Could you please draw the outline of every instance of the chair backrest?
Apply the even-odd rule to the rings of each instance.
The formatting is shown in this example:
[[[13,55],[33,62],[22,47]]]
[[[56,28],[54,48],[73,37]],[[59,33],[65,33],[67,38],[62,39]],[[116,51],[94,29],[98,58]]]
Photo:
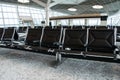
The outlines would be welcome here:
[[[44,32],[41,42],[41,46],[43,47],[52,48],[58,48],[60,46],[55,44],[56,43],[60,43],[61,41],[62,33],[62,29],[54,29],[46,28],[45,27]]]
[[[9,41],[14,40],[15,29],[13,28],[11,29],[5,29],[2,40],[5,41]]]
[[[88,50],[91,51],[106,52],[112,52],[115,48],[115,44],[116,38],[115,40],[116,36],[115,38],[116,33],[115,35],[116,30],[115,32],[116,29],[91,29],[89,30],[88,45]]]
[[[83,27],[81,26],[73,26],[73,29],[83,29]]]
[[[101,30],[105,29],[109,29],[109,27],[105,26],[98,26],[100,27],[96,27],[96,29],[103,29]]]
[[[0,40],[1,40],[3,35],[4,29],[2,28],[0,28]]]
[[[72,50],[84,50],[85,49],[85,45],[87,42],[87,33],[88,29],[66,29],[64,33],[65,33],[65,35],[63,39],[63,48],[70,48]]]
[[[120,33],[120,26],[118,26],[117,29],[117,33]]]
[[[39,45],[41,36],[42,34],[42,27],[38,29],[28,29],[27,37],[26,38],[25,43],[28,45],[34,45],[32,44],[36,42],[35,41],[38,43],[34,44],[35,45]]]
[[[21,33],[25,33],[26,32],[28,27],[19,27],[18,31],[16,32]]]

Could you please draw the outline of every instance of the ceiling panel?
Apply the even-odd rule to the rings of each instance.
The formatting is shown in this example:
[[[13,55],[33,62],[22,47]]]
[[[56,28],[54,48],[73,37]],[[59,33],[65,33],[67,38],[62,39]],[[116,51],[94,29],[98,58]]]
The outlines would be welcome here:
[[[118,1],[119,0],[87,0],[84,2],[80,4],[83,5],[94,5],[99,4],[103,5],[111,3]]]
[[[56,10],[57,11],[66,13],[71,14],[83,14],[84,12],[84,14],[88,13],[86,14],[91,13],[113,13],[118,11],[119,9],[120,11],[120,0],[52,0],[51,3],[55,2],[59,2],[57,1],[62,2],[50,8],[53,10]],[[102,5],[105,7],[103,9],[97,10],[92,8],[93,5],[97,5],[96,4]],[[4,2],[8,2],[20,4],[20,3],[17,2],[17,0],[0,0],[0,1]],[[25,4],[27,5],[41,7],[41,6],[36,3],[32,2],[32,0],[30,0],[30,3],[29,4]],[[77,9],[77,11],[76,12],[72,12],[67,10],[69,8],[70,8],[73,7]],[[45,3],[47,3],[47,0],[39,0]],[[74,3],[72,4],[65,4],[68,2],[69,3]]]

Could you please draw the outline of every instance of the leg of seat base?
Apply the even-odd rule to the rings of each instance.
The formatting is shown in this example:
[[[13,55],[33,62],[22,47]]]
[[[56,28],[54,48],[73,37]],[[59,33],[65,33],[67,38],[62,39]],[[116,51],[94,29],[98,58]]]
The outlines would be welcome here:
[[[117,60],[117,50],[114,50],[114,60]]]
[[[60,55],[62,54],[57,52],[56,55],[56,61],[61,62],[62,56]]]

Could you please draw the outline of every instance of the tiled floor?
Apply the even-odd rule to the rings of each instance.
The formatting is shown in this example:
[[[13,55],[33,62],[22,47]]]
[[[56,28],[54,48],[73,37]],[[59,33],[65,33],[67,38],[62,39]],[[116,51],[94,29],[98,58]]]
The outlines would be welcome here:
[[[118,63],[110,63],[106,62],[92,61],[77,59],[69,59],[71,58],[66,59],[63,63],[55,68],[53,64],[52,63],[54,62],[55,58],[54,56],[46,55],[42,54],[38,54],[30,52],[21,51],[17,50],[13,50],[9,49],[0,48],[0,80],[120,80],[120,64]]]

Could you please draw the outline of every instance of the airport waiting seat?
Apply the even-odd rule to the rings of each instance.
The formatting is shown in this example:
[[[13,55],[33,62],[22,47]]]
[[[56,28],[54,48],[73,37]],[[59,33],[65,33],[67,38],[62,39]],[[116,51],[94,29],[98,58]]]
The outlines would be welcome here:
[[[3,44],[10,45],[14,42],[12,41],[17,41],[19,37],[17,32],[15,28],[9,28],[11,29],[7,28],[9,29],[5,29],[3,34],[2,41]]]
[[[62,54],[71,55],[69,54],[76,55],[80,55],[84,56],[83,51],[87,50],[86,49],[87,39],[88,29],[64,29],[63,33],[62,46],[61,44],[60,48],[56,53],[56,60],[59,62],[61,62],[62,58],[61,60],[62,57]]]
[[[40,46],[40,40],[42,33],[43,28],[42,27],[38,29],[28,29],[28,31],[27,36],[25,41],[25,45],[34,46]]]
[[[43,34],[43,36],[41,38],[40,44],[41,42],[40,47],[34,47],[34,51],[36,48],[36,50],[42,52],[40,51],[45,52],[52,52],[52,53],[57,49],[58,49],[61,42],[62,34],[62,29],[55,29],[49,28],[45,28]]]
[[[117,48],[115,44],[116,42],[116,29],[90,29],[89,32],[88,43],[87,47],[87,51],[84,53],[88,56],[92,56],[103,57],[107,57],[110,58],[108,57],[112,58],[110,57],[115,58],[116,58],[116,48]]]
[[[69,53],[75,54],[79,54],[80,55],[82,51],[85,51],[86,50],[87,38],[88,29],[67,29],[64,31],[63,44],[62,42],[63,46],[63,50],[60,51],[63,52],[68,53],[71,54]]]
[[[14,42],[14,46],[21,49],[32,50],[33,50],[32,47],[36,46],[40,46],[40,40],[42,33],[43,29],[42,28],[36,29],[31,29],[33,28],[29,29],[28,28],[27,34],[24,41],[19,41],[21,40],[15,41]]]

